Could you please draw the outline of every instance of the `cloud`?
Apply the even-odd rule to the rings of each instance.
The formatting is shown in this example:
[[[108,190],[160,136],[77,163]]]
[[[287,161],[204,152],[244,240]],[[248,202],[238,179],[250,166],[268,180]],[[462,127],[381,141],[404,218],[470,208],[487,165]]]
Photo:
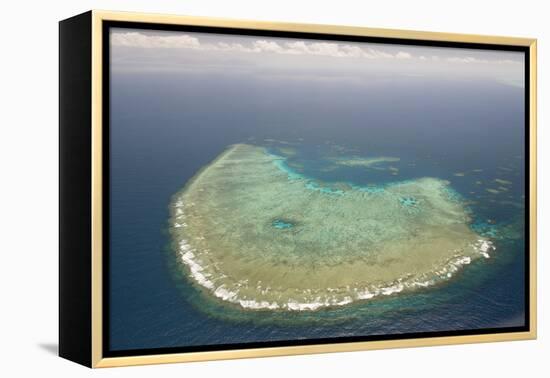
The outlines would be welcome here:
[[[408,59],[412,58],[412,55],[410,53],[406,52],[399,52],[394,56],[398,59]]]
[[[207,51],[222,51],[252,53],[271,53],[275,54],[321,56],[340,58],[354,58],[381,59],[405,61],[410,60],[440,62],[455,64],[519,64],[523,62],[509,59],[483,59],[474,56],[414,55],[414,47],[407,51],[397,51],[398,47],[393,46],[386,50],[376,48],[368,44],[356,44],[332,42],[323,42],[299,40],[286,41],[282,40],[250,39],[239,42],[213,41],[209,39],[202,41],[198,38],[187,34],[174,34],[156,35],[134,31],[124,32],[115,31],[111,35],[111,45],[116,46],[130,47],[148,49],[152,48],[159,49],[193,49]]]
[[[340,45],[336,43],[318,42],[307,43],[304,41],[297,41],[293,42],[289,42],[285,43],[285,53],[297,54],[320,55],[327,56],[340,57],[349,56],[346,52],[340,49]]]
[[[457,63],[469,63],[488,64],[492,63],[503,64],[509,64],[520,63],[518,62],[513,60],[507,59],[499,59],[495,60],[481,59],[475,57],[467,56],[465,57],[450,57],[446,59],[448,62]]]
[[[253,42],[253,45],[252,43],[254,49],[260,51],[273,52],[277,53],[282,52],[283,48],[277,42],[271,41],[262,40],[258,40]]]
[[[184,35],[149,36],[138,32],[128,32],[124,33],[111,33],[111,45],[116,46],[138,47],[145,48],[199,48],[201,45],[198,38],[183,34]]]
[[[485,59],[480,59],[472,57],[451,57],[447,58],[448,63],[449,62],[458,63],[489,63],[489,61]]]
[[[328,42],[307,42],[301,40],[281,43],[262,39],[253,41],[249,44],[220,42],[210,43],[203,43],[197,38],[186,34],[174,35],[152,35],[135,32],[113,32],[111,36],[111,44],[115,46],[134,47],[147,49],[152,48],[166,49],[183,48],[218,51],[230,51],[254,53],[259,53],[263,52],[293,55],[319,55],[319,56],[381,59],[385,58],[408,59],[412,57],[411,53],[400,51],[394,54],[368,47],[364,48],[357,45]]]

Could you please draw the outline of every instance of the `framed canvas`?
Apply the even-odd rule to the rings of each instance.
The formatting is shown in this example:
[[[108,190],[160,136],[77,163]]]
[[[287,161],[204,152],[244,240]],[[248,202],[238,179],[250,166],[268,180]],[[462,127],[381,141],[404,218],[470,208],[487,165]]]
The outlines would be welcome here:
[[[60,356],[87,366],[98,367],[526,339],[536,338],[536,41],[532,39],[376,29],[358,27],[277,23],[160,15],[92,11],[60,22]]]

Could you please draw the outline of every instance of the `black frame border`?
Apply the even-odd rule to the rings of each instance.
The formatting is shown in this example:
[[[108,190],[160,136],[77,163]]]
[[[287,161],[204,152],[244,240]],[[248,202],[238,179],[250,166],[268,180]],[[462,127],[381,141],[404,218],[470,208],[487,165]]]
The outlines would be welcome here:
[[[102,358],[201,352],[279,347],[292,347],[325,344],[334,344],[375,341],[417,339],[443,337],[509,333],[530,331],[530,279],[531,275],[530,268],[530,178],[530,144],[531,140],[530,127],[530,107],[531,103],[530,92],[530,47],[526,46],[425,40],[369,36],[343,35],[303,32],[277,31],[239,28],[122,21],[103,21],[102,22],[102,125],[103,130],[102,141],[103,150],[102,163],[103,174],[102,197],[103,217],[102,221],[103,235],[102,246],[103,250],[102,269],[103,273],[102,298]],[[465,330],[407,333],[399,334],[307,339],[193,346],[115,350],[110,350],[110,288],[109,284],[110,210],[110,44],[109,32],[111,28],[120,28],[139,29],[151,31],[173,31],[269,37],[296,38],[315,40],[378,43],[385,44],[459,48],[485,50],[524,52],[524,83],[525,103],[524,107],[525,163],[525,269],[524,296],[525,326]]]

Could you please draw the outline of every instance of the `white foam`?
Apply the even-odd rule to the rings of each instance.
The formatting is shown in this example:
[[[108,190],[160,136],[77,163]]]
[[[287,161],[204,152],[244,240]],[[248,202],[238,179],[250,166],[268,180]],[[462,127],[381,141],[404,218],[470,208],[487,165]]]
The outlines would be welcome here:
[[[493,251],[497,249],[496,248],[491,241],[487,240],[479,239],[475,245],[473,247],[485,258],[490,258],[490,256],[489,251]]]
[[[214,283],[208,279],[207,275],[203,273],[203,267],[198,263],[194,259],[195,255],[193,254],[192,250],[189,245],[184,240],[180,244],[181,251],[180,252],[182,260],[189,268],[192,276],[199,284],[209,289],[214,289]]]
[[[333,302],[333,305],[337,305],[340,306],[348,304],[352,302],[354,300],[349,296],[347,296],[342,299],[342,300],[335,302]]]
[[[226,289],[224,285],[221,286],[215,289],[214,294],[217,297],[227,301],[231,301],[237,297],[237,292],[234,292]]]
[[[271,302],[264,300],[259,300],[239,298],[238,291],[229,290],[224,284],[216,288],[214,282],[209,279],[210,274],[204,273],[204,269],[197,260],[192,248],[184,239],[180,243],[180,252],[182,260],[189,268],[192,276],[198,284],[211,290],[216,297],[228,302],[236,304],[248,309],[268,309],[273,310],[280,309],[284,309],[292,311],[313,311],[323,307],[334,306],[342,306],[351,303],[355,300],[368,300],[380,295],[388,296],[401,292],[407,288],[433,286],[437,281],[433,279],[421,280],[415,280],[411,282],[398,282],[389,286],[384,286],[372,288],[354,289],[354,296],[346,296],[343,298],[339,298],[335,295],[328,297],[323,301],[319,295],[314,301],[308,301],[304,302],[293,299],[288,300],[287,303],[280,304],[276,302]],[[471,264],[471,258],[467,256],[458,256],[439,271],[435,273],[442,278],[450,278],[463,265]],[[270,289],[270,287],[258,289],[263,294],[267,293]],[[337,292],[339,289],[327,288],[327,292]],[[239,283],[239,286],[246,285],[248,280]],[[308,295],[312,290],[306,291]]]
[[[406,278],[396,281],[388,286],[369,287],[360,289],[347,287],[347,292],[353,291],[353,294],[342,297],[337,295],[342,289],[327,288],[326,292],[335,294],[323,296],[317,295],[314,301],[302,301],[294,299],[290,299],[285,303],[270,302],[266,300],[257,300],[239,297],[239,290],[230,290],[224,285],[216,287],[214,281],[210,279],[210,274],[205,272],[203,267],[194,252],[196,252],[186,240],[181,240],[179,245],[182,262],[189,267],[191,277],[200,285],[212,291],[214,296],[222,300],[236,304],[247,309],[267,309],[271,310],[284,309],[291,311],[314,311],[322,307],[337,306],[342,306],[358,300],[367,300],[381,295],[387,296],[402,292],[403,290],[418,287],[428,287],[436,284],[438,280],[432,277],[428,279],[417,279],[410,280]],[[463,266],[471,263],[472,257],[457,255],[454,259],[450,260],[445,266],[435,273],[435,277],[441,280],[451,278]],[[495,249],[490,241],[479,240],[475,247],[482,254]],[[262,294],[267,293],[271,288],[258,286],[258,291]],[[248,285],[248,280],[241,280],[236,285],[242,287]],[[305,290],[304,294],[308,296],[312,295],[312,290]],[[223,273],[220,277],[224,277]]]
[[[370,299],[376,296],[376,294],[371,292],[367,289],[363,289],[365,290],[358,291],[356,295],[357,299],[361,299],[365,300],[366,299]]]
[[[454,265],[452,266],[456,267],[462,265],[466,265],[471,263],[471,258],[467,256],[460,258],[454,261]]]
[[[311,310],[315,310],[321,307],[322,307],[323,304],[319,302],[305,303],[301,303],[293,300],[289,300],[284,307],[290,310],[296,311]]]
[[[404,288],[404,285],[400,283],[392,286],[380,288],[380,293],[383,295],[390,295],[392,294],[401,292]]]
[[[275,309],[279,309],[280,307],[276,302],[260,301],[259,302],[254,300],[240,300],[239,303],[243,308],[260,309],[269,309],[273,310]]]
[[[413,287],[415,286],[422,287],[427,287],[431,286],[435,284],[435,281],[433,280],[429,280],[425,281],[417,281],[413,282],[407,286]]]
[[[214,282],[209,279],[210,274],[204,273],[204,269],[197,260],[193,250],[186,240],[182,240],[180,243],[180,253],[182,261],[188,266],[192,277],[197,283],[208,289],[212,290],[215,296],[223,300],[238,304],[244,308],[259,309],[277,309],[281,307],[275,302],[261,301],[238,299],[238,292],[229,290],[223,285],[216,288]]]

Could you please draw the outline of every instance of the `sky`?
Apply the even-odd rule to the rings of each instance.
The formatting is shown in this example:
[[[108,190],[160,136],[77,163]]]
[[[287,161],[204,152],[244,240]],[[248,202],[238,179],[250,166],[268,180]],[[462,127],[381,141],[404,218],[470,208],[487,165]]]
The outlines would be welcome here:
[[[356,84],[364,84],[374,80],[387,79],[395,80],[400,76],[473,80],[490,80],[518,87],[524,87],[524,52],[519,52],[418,46],[292,38],[282,38],[171,31],[150,31],[138,29],[113,28],[110,35],[111,53],[111,68],[113,72],[132,73],[146,72],[151,73],[168,73],[188,75],[214,75],[237,78],[254,78],[260,80],[322,81]]]

